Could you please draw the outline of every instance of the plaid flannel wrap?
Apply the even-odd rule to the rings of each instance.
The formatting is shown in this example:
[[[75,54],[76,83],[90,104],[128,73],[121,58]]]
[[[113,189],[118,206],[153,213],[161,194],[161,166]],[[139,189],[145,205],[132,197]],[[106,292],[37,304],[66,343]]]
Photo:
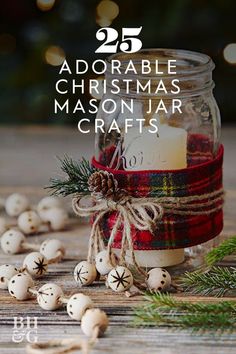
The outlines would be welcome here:
[[[222,188],[223,145],[220,145],[216,158],[212,158],[209,154],[199,158],[199,157],[189,155],[191,160],[190,167],[184,169],[163,171],[133,171],[115,170],[107,168],[102,165],[94,159],[92,163],[95,167],[102,170],[106,170],[113,173],[118,182],[119,187],[128,191],[128,193],[134,197],[162,197],[166,196],[176,197],[191,196],[209,193],[218,190]],[[142,231],[136,230],[132,225],[132,234],[134,249],[139,250],[148,250],[178,248],[183,248],[193,246],[207,241],[217,236],[221,231],[223,227],[223,212],[221,208],[220,210],[210,215],[192,216],[168,215],[164,214],[164,216],[157,226],[156,232],[152,234],[148,231]],[[103,230],[105,243],[107,242],[114,224],[117,216],[116,212],[112,212],[103,219]],[[122,235],[122,226],[116,235],[113,247],[120,248]],[[192,146],[193,150],[196,150],[196,146]],[[191,141],[188,145],[191,149]],[[192,142],[196,144],[196,140]]]

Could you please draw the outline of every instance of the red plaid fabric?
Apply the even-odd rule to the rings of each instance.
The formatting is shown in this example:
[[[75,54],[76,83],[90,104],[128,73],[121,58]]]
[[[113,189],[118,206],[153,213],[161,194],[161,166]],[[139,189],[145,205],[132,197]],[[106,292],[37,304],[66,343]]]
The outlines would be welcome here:
[[[113,173],[118,182],[119,187],[127,190],[129,194],[135,197],[163,197],[165,196],[178,197],[198,195],[209,193],[221,189],[222,183],[223,145],[220,146],[216,157],[212,159],[209,150],[204,152],[204,140],[197,139],[201,150],[201,154],[196,154],[197,146],[196,138],[188,142],[189,160],[190,167],[184,169],[169,171],[133,171],[115,170],[104,167],[93,158],[92,162],[93,166],[99,169],[108,171]],[[140,231],[132,227],[132,234],[134,249],[139,250],[169,249],[174,248],[183,248],[193,246],[207,241],[213,238],[219,234],[223,227],[223,211],[219,210],[213,214],[202,216],[182,216],[165,214],[162,221],[158,223],[155,234],[152,234],[148,231]],[[108,241],[109,237],[117,216],[116,212],[108,214],[103,223],[104,241]],[[115,238],[113,246],[120,249],[121,243],[122,231],[121,227]],[[191,158],[191,146],[194,153]]]

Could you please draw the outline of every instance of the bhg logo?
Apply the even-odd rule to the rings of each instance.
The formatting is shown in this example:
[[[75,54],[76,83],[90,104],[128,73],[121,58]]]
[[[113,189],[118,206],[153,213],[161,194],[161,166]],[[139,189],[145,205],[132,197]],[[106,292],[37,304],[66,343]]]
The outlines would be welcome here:
[[[12,336],[12,341],[15,343],[20,343],[24,341],[26,341],[30,343],[36,343],[38,339],[37,334],[37,317],[24,317],[26,318],[20,317],[14,317],[14,324]]]

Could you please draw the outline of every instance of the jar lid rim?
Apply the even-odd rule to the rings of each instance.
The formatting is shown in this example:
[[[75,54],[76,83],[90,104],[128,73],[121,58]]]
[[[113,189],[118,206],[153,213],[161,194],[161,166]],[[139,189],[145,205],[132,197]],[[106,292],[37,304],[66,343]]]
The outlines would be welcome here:
[[[113,60],[119,60],[125,64],[131,60],[137,64],[143,60],[148,60],[153,64],[157,59],[161,64],[165,63],[169,59],[176,59],[179,64],[177,75],[186,76],[209,71],[213,70],[215,66],[210,56],[206,54],[198,52],[187,50],[180,49],[160,48],[148,48],[146,49],[142,49],[135,53],[125,53],[119,52],[111,55],[106,59],[108,71],[110,71],[109,68]],[[163,74],[162,77],[167,77],[170,75]],[[153,74],[148,74],[144,76],[153,76]],[[166,58],[164,62],[162,58]],[[185,66],[181,65],[185,62]],[[122,64],[120,68],[123,68]]]

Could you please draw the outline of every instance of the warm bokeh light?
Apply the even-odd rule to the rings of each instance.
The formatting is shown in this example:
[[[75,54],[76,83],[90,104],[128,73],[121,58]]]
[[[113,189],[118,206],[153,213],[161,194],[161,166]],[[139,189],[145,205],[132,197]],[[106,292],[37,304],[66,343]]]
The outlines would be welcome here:
[[[63,49],[61,47],[57,46],[49,46],[45,52],[45,59],[48,64],[55,66],[60,66],[63,62],[65,59],[65,53]]]
[[[1,35],[0,33],[0,53],[4,54],[8,54],[13,52],[15,50],[16,46],[16,41],[15,37],[10,34],[6,33],[2,33]]]
[[[103,0],[98,4],[97,9],[97,15],[102,19],[106,19],[113,20],[118,16],[119,12],[119,7],[114,1],[108,0]]]
[[[112,21],[110,19],[106,18],[99,18],[101,17],[97,18],[96,23],[101,27],[109,27],[111,25]]]
[[[37,0],[36,2],[39,9],[43,11],[48,11],[54,6],[55,2],[55,0]]]
[[[99,77],[95,79],[98,81],[98,91],[99,91],[98,93],[93,91],[91,94],[92,97],[97,99],[100,100],[102,98],[104,91],[103,83],[104,79],[104,77]]]
[[[230,43],[232,44],[228,44],[225,48],[223,52],[224,59],[229,63],[232,64],[236,64],[236,43]]]

